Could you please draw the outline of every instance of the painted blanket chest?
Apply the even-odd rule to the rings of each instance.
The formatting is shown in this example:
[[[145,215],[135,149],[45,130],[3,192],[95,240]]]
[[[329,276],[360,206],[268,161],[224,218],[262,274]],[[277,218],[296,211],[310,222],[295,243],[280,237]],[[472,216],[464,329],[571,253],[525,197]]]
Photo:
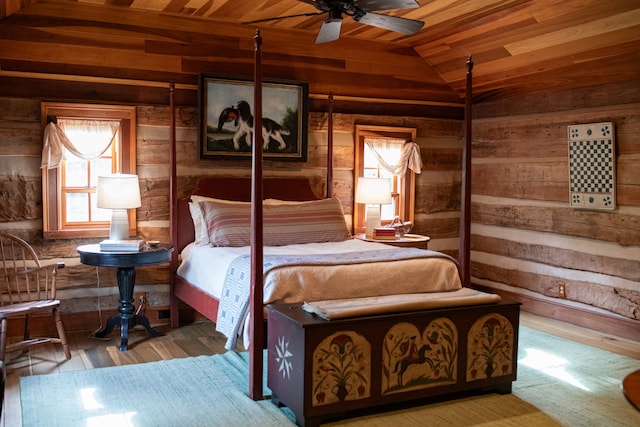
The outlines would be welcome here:
[[[520,303],[503,301],[499,303],[388,314],[327,321],[302,310],[301,304],[273,304],[268,306],[268,384],[275,404],[288,406],[295,415],[299,426],[316,426],[326,420],[354,415],[366,410],[383,408],[389,405],[408,402],[423,403],[441,396],[454,398],[461,393],[495,391],[501,393],[510,393],[512,383],[516,378],[518,334]]]

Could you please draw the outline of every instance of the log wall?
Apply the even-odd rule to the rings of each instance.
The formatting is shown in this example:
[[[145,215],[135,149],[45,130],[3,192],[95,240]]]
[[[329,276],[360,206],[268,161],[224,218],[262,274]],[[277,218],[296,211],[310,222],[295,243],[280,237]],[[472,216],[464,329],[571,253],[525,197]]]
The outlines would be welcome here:
[[[613,318],[613,332],[620,332],[619,319],[632,330],[640,331],[640,174],[640,81],[591,88],[474,103],[471,265],[472,283],[526,301],[523,309],[533,311],[545,304],[539,313],[597,328]],[[115,274],[109,269],[98,269],[80,265],[75,248],[89,240],[43,241],[40,166],[41,137],[39,100],[32,98],[0,97],[0,228],[14,232],[32,242],[43,259],[66,261],[67,267],[61,275],[63,308],[68,328],[86,330],[92,327],[74,319],[84,319],[76,314],[116,309]],[[423,173],[417,177],[416,222],[414,232],[432,236],[430,248],[457,255],[459,228],[462,122],[454,119],[372,115],[338,112],[334,117],[334,193],[341,198],[348,221],[353,210],[354,124],[416,127],[424,164]],[[617,156],[617,209],[610,213],[569,208],[567,125],[613,120],[616,126]],[[141,104],[137,108],[137,168],[141,183],[142,205],[137,211],[139,237],[168,241],[169,107]],[[185,196],[195,184],[196,177],[203,174],[250,174],[249,162],[199,160],[197,107],[181,105],[177,110],[177,122],[179,193]],[[322,103],[315,99],[317,106],[309,116],[309,154],[307,162],[265,162],[265,175],[310,176],[321,191],[325,184],[327,114],[322,112]],[[169,273],[166,266],[140,268],[135,291],[147,291],[150,303],[156,307],[167,307]],[[562,283],[564,296],[557,290]]]
[[[90,267],[80,264],[75,248],[82,244],[97,242],[102,239],[42,240],[42,199],[40,165],[42,142],[40,124],[40,104],[38,100],[22,98],[0,98],[0,227],[30,241],[43,261],[65,261],[67,267],[61,271],[59,281],[62,309],[67,330],[88,330],[99,327],[98,307],[104,316],[115,313],[118,303],[115,269]],[[432,236],[430,247],[457,256],[459,225],[462,122],[458,120],[348,114],[334,114],[334,194],[341,199],[347,219],[350,224],[353,207],[354,132],[356,124],[414,127],[418,129],[417,142],[421,147],[424,165],[422,174],[416,177],[416,211],[414,232]],[[169,241],[169,107],[154,105],[137,105],[137,170],[140,180],[142,205],[137,211],[138,238]],[[176,112],[177,130],[178,194],[187,196],[200,175],[250,175],[251,166],[248,160],[201,160],[199,156],[198,133],[198,112],[196,107],[180,106]],[[321,195],[324,191],[327,151],[327,113],[313,112],[309,114],[308,161],[304,163],[265,161],[264,174],[270,176],[306,176],[311,178]],[[146,292],[150,304],[156,308],[168,306],[169,266],[151,266],[137,269],[136,292]]]
[[[608,313],[635,320],[631,325],[640,331],[640,252],[640,116],[640,80],[626,84],[613,85],[476,104],[473,131],[471,272],[473,284],[509,292],[556,304],[557,311],[573,306],[588,307],[595,313]],[[577,209],[569,207],[569,185],[567,125],[614,121],[616,134],[617,210],[610,212]]]

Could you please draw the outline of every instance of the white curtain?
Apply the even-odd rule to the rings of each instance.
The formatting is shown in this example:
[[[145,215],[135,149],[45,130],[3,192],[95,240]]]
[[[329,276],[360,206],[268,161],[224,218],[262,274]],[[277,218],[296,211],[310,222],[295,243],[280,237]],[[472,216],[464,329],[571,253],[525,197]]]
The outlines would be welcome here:
[[[403,140],[395,139],[365,138],[365,143],[371,150],[377,159],[381,167],[388,172],[396,176],[404,176],[408,168],[419,174],[421,173],[422,163],[419,146],[413,142],[406,142]]]
[[[84,160],[92,160],[98,158],[108,150],[116,135],[120,125],[120,121],[64,119],[59,119],[58,124],[51,122],[45,126],[41,168],[53,169],[59,167],[63,159],[64,147],[74,155]]]

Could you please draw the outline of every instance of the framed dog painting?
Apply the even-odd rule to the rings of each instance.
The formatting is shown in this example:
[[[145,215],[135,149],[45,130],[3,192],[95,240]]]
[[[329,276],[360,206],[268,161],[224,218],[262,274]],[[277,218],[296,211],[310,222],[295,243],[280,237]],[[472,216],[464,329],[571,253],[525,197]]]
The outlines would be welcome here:
[[[253,78],[225,77],[205,74],[201,74],[199,83],[200,99],[200,157],[204,159],[250,159],[252,152],[254,108],[253,91]],[[263,88],[263,120],[263,158],[270,160],[307,161],[307,112],[308,86],[306,82],[278,80],[264,80],[262,84]]]

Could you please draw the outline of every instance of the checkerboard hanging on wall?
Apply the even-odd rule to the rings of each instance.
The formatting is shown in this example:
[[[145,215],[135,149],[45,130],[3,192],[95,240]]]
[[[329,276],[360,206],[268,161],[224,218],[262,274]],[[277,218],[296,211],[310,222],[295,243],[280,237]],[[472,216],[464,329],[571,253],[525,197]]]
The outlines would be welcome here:
[[[614,127],[612,122],[578,125],[568,126],[570,189],[570,203],[571,207],[605,210],[615,210],[615,152]]]

